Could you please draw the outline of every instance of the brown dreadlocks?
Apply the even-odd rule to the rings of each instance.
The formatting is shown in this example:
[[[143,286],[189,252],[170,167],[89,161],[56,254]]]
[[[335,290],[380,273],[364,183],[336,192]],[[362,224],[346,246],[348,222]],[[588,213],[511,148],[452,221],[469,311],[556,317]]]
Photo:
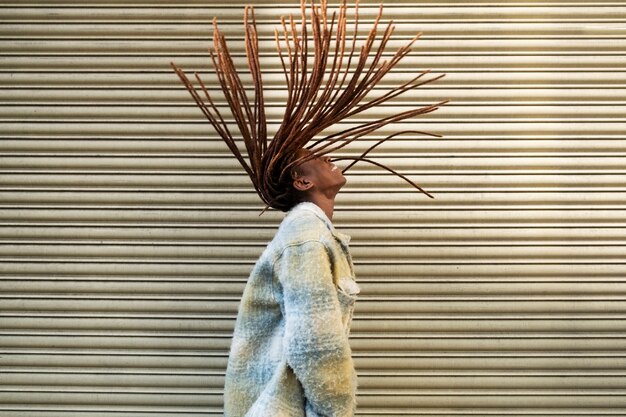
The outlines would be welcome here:
[[[249,175],[258,194],[266,205],[286,212],[297,202],[292,187],[293,169],[307,160],[331,153],[348,145],[355,140],[373,132],[388,124],[432,112],[448,101],[443,101],[360,124],[317,140],[307,147],[311,140],[330,126],[391,99],[407,91],[439,79],[444,75],[426,78],[429,71],[423,71],[411,80],[365,103],[361,102],[391,69],[409,53],[419,34],[407,45],[397,50],[391,59],[383,60],[383,53],[394,31],[393,21],[388,24],[375,48],[383,8],[381,4],[373,26],[357,55],[358,0],[355,5],[354,27],[348,54],[347,13],[346,1],[329,18],[327,0],[311,0],[308,15],[306,1],[300,0],[301,20],[299,29],[293,15],[281,18],[281,30],[275,28],[275,39],[286,82],[288,95],[283,119],[272,140],[268,139],[259,54],[259,40],[253,6],[246,6],[244,16],[245,50],[254,89],[254,101],[250,101],[224,38],[214,18],[213,46],[209,51],[221,89],[245,145],[245,152],[241,150],[211,95],[199,75],[194,74],[200,87],[200,93],[182,70],[172,63],[174,69],[201,110]],[[334,158],[334,160],[354,160],[343,171],[345,172],[357,162],[361,161],[375,165],[398,176],[426,195],[433,197],[408,178],[392,169],[366,157],[371,151],[387,140],[401,134],[413,133],[439,137],[439,135],[410,130],[395,133],[378,141],[357,157]],[[305,147],[311,151],[304,154],[297,152]]]

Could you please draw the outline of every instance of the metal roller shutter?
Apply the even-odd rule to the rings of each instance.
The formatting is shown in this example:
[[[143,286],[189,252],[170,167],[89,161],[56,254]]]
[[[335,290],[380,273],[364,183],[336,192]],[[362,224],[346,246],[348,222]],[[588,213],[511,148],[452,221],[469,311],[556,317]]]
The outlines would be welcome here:
[[[437,112],[402,126],[444,134],[443,140],[408,136],[385,145],[376,156],[407,173],[437,197],[432,202],[401,183],[366,166],[356,167],[338,203],[335,224],[353,237],[353,254],[362,291],[351,336],[360,379],[359,416],[523,416],[626,415],[626,113],[626,7],[620,2],[584,1],[518,1],[482,2],[437,0],[430,2],[386,1],[385,16],[398,22],[394,46],[405,43],[417,30],[425,33],[412,54],[392,77],[397,82],[418,68],[448,73],[447,77],[375,111],[377,115],[408,105],[450,98],[452,102]],[[233,40],[241,39],[242,0],[219,3],[109,0],[99,3],[43,0],[0,5],[0,366],[0,416],[182,416],[221,415],[224,367],[238,301],[249,270],[282,216],[271,212],[259,217],[261,204],[224,145],[216,138],[169,68],[170,59],[187,69],[206,69],[211,17],[216,16]],[[292,9],[290,4],[275,4],[256,2],[264,39],[266,82],[275,88],[268,96],[273,122],[281,115],[282,77],[270,57],[273,50],[270,33],[277,16]],[[365,1],[362,16],[372,18],[378,5]]]

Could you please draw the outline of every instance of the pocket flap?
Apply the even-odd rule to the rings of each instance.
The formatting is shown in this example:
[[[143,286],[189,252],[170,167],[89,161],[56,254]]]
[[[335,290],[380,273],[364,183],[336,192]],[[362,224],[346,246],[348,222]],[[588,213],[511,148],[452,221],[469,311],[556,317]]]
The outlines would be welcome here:
[[[344,292],[349,295],[355,295],[360,293],[360,289],[356,282],[351,278],[349,277],[344,277],[339,280],[338,287]]]

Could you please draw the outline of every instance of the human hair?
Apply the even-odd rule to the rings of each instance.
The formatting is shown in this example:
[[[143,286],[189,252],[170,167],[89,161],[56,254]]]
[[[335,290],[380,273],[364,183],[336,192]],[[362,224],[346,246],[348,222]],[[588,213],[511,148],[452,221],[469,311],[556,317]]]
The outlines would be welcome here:
[[[299,165],[292,164],[297,157],[297,153],[295,154],[281,155],[273,166],[273,169],[264,176],[264,185],[262,188],[267,195],[267,200],[272,202],[271,207],[284,212],[288,211],[297,204],[303,200],[304,194],[295,188],[293,183],[301,174]]]
[[[172,63],[173,68],[205,116],[250,177],[257,193],[267,206],[284,211],[292,207],[295,200],[291,178],[293,173],[292,169],[307,160],[334,152],[387,125],[435,111],[448,100],[415,108],[368,122],[356,122],[354,126],[324,137],[320,137],[325,129],[339,122],[390,100],[408,91],[440,79],[444,74],[428,78],[429,71],[421,71],[411,80],[367,101],[363,101],[380,81],[408,54],[413,43],[420,37],[419,33],[406,45],[400,48],[388,59],[383,59],[385,48],[396,28],[390,21],[380,38],[378,28],[382,15],[382,4],[367,38],[360,47],[360,52],[356,55],[359,18],[358,1],[355,5],[354,27],[350,43],[348,33],[346,0],[341,3],[338,10],[329,15],[327,1],[321,0],[318,4],[313,0],[307,9],[306,0],[300,0],[301,20],[300,31],[293,15],[281,18],[281,31],[275,28],[275,40],[286,83],[287,97],[283,119],[273,138],[268,137],[259,52],[259,40],[253,6],[246,6],[244,13],[245,48],[254,96],[252,101],[237,69],[225,39],[217,24],[217,19],[213,20],[213,46],[209,51],[222,95],[228,106],[240,135],[233,135],[231,121],[223,117],[216,102],[199,75],[195,73],[198,89],[180,68]],[[432,196],[408,178],[383,164],[368,158],[368,154],[384,142],[401,134],[440,135],[414,130],[395,133],[377,141],[359,156],[344,156],[333,159],[354,161],[343,169],[344,173],[357,162],[369,163],[398,176],[428,196]],[[301,149],[307,149],[311,152],[303,156],[296,156]],[[244,141],[244,148],[240,147],[239,137]]]

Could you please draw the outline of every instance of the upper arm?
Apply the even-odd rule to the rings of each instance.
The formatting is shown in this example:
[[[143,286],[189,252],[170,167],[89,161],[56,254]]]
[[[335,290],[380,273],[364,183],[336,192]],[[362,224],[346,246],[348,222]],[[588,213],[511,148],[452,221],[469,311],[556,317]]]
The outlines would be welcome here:
[[[284,348],[289,366],[293,369],[304,390],[308,405],[321,415],[349,416],[353,414],[356,385],[356,378],[347,336],[344,330],[337,292],[333,279],[330,258],[325,246],[319,242],[313,241],[290,247],[284,253],[278,273],[283,289],[285,324]]]

